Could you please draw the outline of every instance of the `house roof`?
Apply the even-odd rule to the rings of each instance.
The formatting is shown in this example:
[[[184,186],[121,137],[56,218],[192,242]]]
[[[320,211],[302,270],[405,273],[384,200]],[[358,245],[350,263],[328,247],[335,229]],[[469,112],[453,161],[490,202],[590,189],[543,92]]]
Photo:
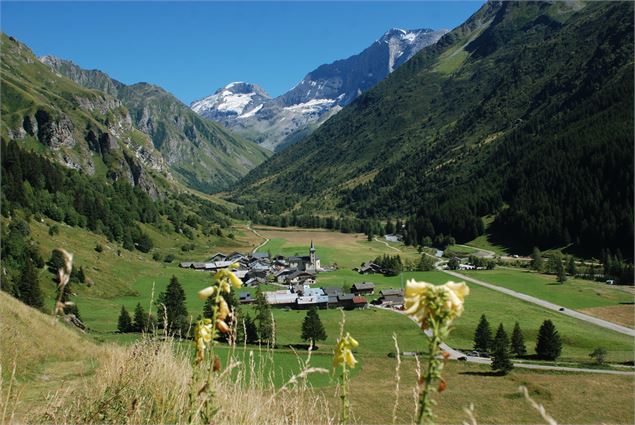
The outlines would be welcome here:
[[[384,296],[389,296],[396,295],[403,296],[403,291],[400,289],[394,289],[390,288],[392,289],[385,289],[380,291],[380,295],[386,297]]]
[[[192,264],[192,262],[181,262],[179,265],[180,267],[185,268],[189,268]]]
[[[388,295],[390,296],[385,296],[382,301],[384,302],[388,302],[396,304],[403,304],[404,300],[404,297],[400,295]]]
[[[353,303],[356,304],[365,304],[369,301],[366,300],[366,298],[358,296],[354,296],[352,299]]]
[[[342,290],[340,288],[332,287],[323,287],[322,289],[325,294],[331,296],[336,296],[341,293],[342,293]]]
[[[364,289],[373,289],[375,288],[375,284],[371,282],[360,282],[362,283],[357,283],[353,284],[352,288],[357,290]]]
[[[288,279],[295,279],[295,278],[304,276],[307,278],[314,278],[316,274],[309,272],[296,270],[288,276]]]
[[[341,294],[337,296],[337,297],[339,301],[352,301],[354,297],[354,295],[352,294]]]

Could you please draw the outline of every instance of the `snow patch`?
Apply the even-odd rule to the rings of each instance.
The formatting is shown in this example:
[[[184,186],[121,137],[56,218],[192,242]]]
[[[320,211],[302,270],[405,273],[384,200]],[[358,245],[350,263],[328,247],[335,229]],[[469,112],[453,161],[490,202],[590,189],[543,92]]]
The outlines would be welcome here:
[[[242,119],[251,117],[255,115],[258,111],[262,109],[263,105],[262,103],[255,108],[248,112],[242,114],[237,117],[237,118]]]

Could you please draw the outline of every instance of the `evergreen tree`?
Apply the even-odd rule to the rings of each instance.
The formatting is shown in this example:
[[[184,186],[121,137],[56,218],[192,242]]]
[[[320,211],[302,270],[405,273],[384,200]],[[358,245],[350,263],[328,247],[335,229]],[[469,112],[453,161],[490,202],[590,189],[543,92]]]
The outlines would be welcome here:
[[[432,271],[434,268],[434,259],[426,254],[422,254],[418,264],[416,268],[420,271]]]
[[[478,351],[488,352],[492,346],[492,335],[490,326],[487,320],[485,315],[483,314],[480,319],[479,323],[476,329],[474,339],[474,349]]]
[[[134,318],[132,327],[134,332],[146,332],[148,327],[147,319],[148,320],[146,313],[143,308],[139,302],[136,306],[134,314]]]
[[[302,327],[302,334],[301,336],[304,341],[310,341],[311,345],[315,346],[316,341],[324,341],[327,337],[324,327],[321,321],[316,307],[312,307],[308,311],[303,322]]]
[[[549,360],[556,360],[560,355],[562,347],[562,343],[554,324],[549,320],[545,320],[541,326],[538,335],[535,351],[540,359]]]
[[[183,335],[185,335],[190,325],[189,320],[189,316],[185,302],[186,300],[185,293],[178,280],[174,275],[171,279],[167,287],[165,292],[161,293],[158,300],[158,320],[161,325],[166,318],[167,320],[168,332]]]
[[[513,365],[510,359],[509,344],[509,340],[501,322],[498,328],[493,345],[493,357],[491,366],[493,370],[497,371],[504,375],[508,373],[513,367]]]
[[[256,303],[255,307],[256,313],[256,320],[259,338],[261,342],[269,342],[273,335],[273,325],[272,321],[271,308],[266,299],[259,286],[258,285],[256,292]]]
[[[27,258],[24,265],[19,279],[17,283],[17,290],[19,295],[19,299],[26,304],[39,309],[43,307],[43,298],[39,282],[37,269],[32,260]]]
[[[459,267],[459,261],[455,256],[448,261],[448,268],[451,270],[457,270]]]
[[[577,267],[574,259],[573,256],[569,256],[569,258],[567,268],[567,273],[571,276],[576,276],[577,272]]]
[[[118,320],[118,330],[120,333],[124,333],[131,332],[132,330],[132,324],[130,316],[128,312],[123,305],[122,305],[120,313]]]
[[[520,357],[526,355],[526,347],[524,341],[524,337],[518,322],[516,322],[513,331],[511,341],[511,351],[515,356]]]
[[[256,324],[248,313],[242,320],[242,326],[239,326],[238,333],[239,333],[238,342],[243,341],[249,344],[255,344],[258,340],[258,330]]]
[[[540,251],[537,247],[534,247],[532,255],[531,265],[532,269],[541,272],[544,266],[543,263],[542,255]]]

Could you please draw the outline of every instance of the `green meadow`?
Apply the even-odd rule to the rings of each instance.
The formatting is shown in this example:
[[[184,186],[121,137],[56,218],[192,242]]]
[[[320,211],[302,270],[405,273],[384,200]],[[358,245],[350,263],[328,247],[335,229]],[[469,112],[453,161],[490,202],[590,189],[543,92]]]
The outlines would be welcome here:
[[[561,284],[557,282],[556,276],[543,274],[528,270],[518,269],[499,268],[494,270],[462,271],[465,275],[539,298],[573,309],[581,309],[595,307],[611,306],[621,304],[633,303],[633,293],[623,288],[609,286],[603,283],[580,279],[569,279]]]

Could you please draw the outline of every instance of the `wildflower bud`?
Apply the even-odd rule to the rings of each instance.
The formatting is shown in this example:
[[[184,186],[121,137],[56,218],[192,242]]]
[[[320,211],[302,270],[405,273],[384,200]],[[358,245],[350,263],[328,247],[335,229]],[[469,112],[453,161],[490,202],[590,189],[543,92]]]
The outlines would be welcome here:
[[[216,321],[216,329],[219,331],[223,333],[229,333],[230,329],[228,325],[222,320],[221,321],[220,319]]]
[[[446,389],[447,385],[446,381],[443,379],[442,378],[439,382],[438,389],[436,390],[440,393],[444,391]]]
[[[214,362],[213,369],[214,372],[219,371],[221,367],[220,360],[218,356],[215,356]]]
[[[198,295],[199,299],[204,300],[214,295],[216,288],[212,286],[210,286],[198,292]]]
[[[238,288],[242,286],[242,282],[235,274],[230,272],[229,274],[229,278],[232,284],[235,288]]]
[[[219,305],[219,317],[221,320],[225,320],[225,319],[229,314],[230,313],[228,305],[224,298],[221,298]]]

